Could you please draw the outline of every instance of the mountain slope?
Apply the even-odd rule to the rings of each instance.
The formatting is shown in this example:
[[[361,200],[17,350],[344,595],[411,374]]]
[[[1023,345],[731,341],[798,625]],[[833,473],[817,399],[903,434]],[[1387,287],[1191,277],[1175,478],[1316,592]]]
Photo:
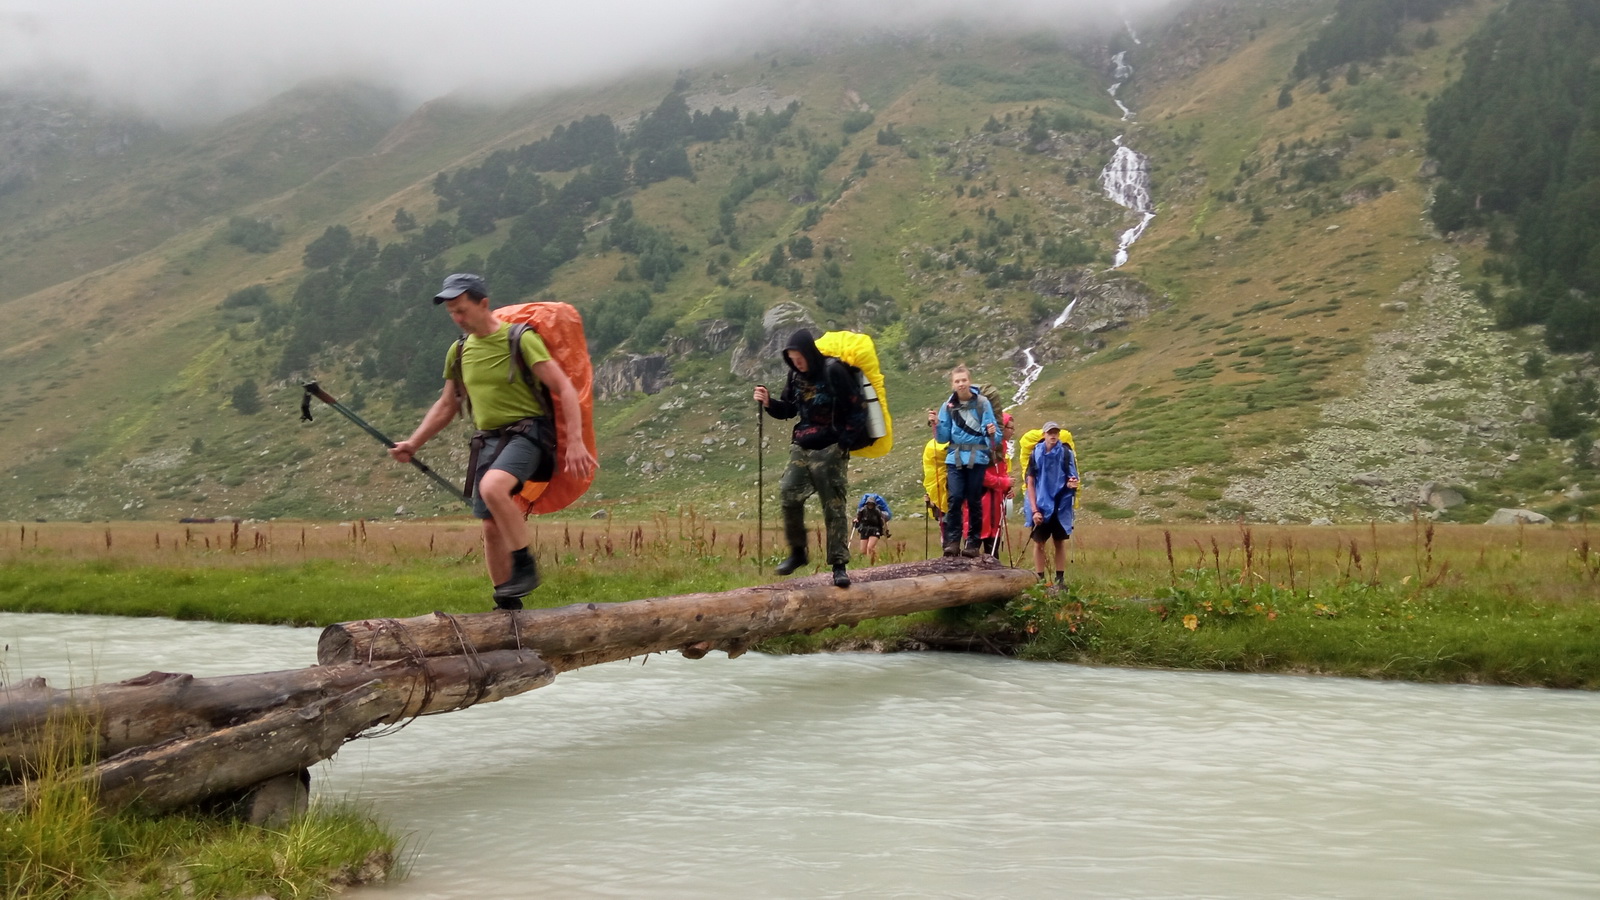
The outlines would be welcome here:
[[[218,179],[209,219],[178,218],[120,245],[65,226],[71,203],[43,211],[27,226],[106,265],[0,304],[9,335],[0,342],[1,516],[367,515],[456,509],[337,416],[298,427],[299,379],[317,378],[395,436],[406,434],[435,385],[449,324],[425,300],[440,274],[460,268],[488,269],[492,284],[515,284],[530,226],[572,215],[577,241],[503,304],[542,295],[579,304],[602,359],[602,474],[584,508],[750,510],[760,466],[771,494],[788,430],[755,420],[750,384],[779,377],[776,348],[797,322],[872,332],[885,362],[899,450],[852,466],[852,483],[914,509],[920,492],[921,409],[938,402],[948,365],[965,360],[982,380],[1017,385],[1030,358],[1045,365],[1018,408],[1025,424],[1055,417],[1075,430],[1091,481],[1084,500],[1091,517],[1310,519],[1406,516],[1431,482],[1466,497],[1446,518],[1524,502],[1569,515],[1594,504],[1593,476],[1537,423],[1545,391],[1523,371],[1527,337],[1494,331],[1463,285],[1486,251],[1435,235],[1423,214],[1433,185],[1421,128],[1426,102],[1448,83],[1451,56],[1494,5],[1468,2],[1401,28],[1398,52],[1295,82],[1291,73],[1335,3],[1199,3],[1170,18],[1096,36],[996,35],[964,29],[831,41],[492,108],[440,100],[381,130],[381,116],[339,130],[300,95],[186,142],[175,136],[141,168],[95,175],[123,187],[140,179],[178,191],[178,159],[205,158]],[[575,201],[573,188],[601,164],[540,170],[532,147],[561,127],[606,115],[631,179]],[[1120,142],[1148,157],[1156,215],[1121,268],[1108,269],[1120,235],[1141,218],[1106,199],[1099,177]],[[687,166],[693,178],[646,176],[643,138],[668,117],[737,107],[742,121],[650,155],[648,165]],[[535,206],[439,195],[438,174],[454,185],[511,176]],[[348,229],[358,250],[325,269],[305,270],[301,251],[331,225]],[[228,241],[237,220],[271,223],[281,243],[257,254]],[[439,470],[459,471],[462,449],[444,437],[424,453]],[[285,151],[283,134],[332,135],[321,155]],[[1133,72],[1116,94],[1132,118],[1107,94],[1119,50]],[[317,326],[344,307],[359,312],[348,335]],[[16,234],[0,231],[0,254],[28,255]],[[227,180],[233,171],[270,174],[242,186]]]

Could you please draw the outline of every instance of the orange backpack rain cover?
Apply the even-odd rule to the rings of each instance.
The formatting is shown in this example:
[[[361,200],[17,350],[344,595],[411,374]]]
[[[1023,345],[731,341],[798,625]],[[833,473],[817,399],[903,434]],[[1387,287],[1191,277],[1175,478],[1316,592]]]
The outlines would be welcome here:
[[[504,322],[528,324],[542,337],[552,357],[572,382],[580,403],[582,431],[581,440],[598,460],[592,414],[593,398],[593,374],[581,316],[571,304],[551,302],[532,302],[495,309],[495,316]],[[566,470],[559,455],[560,449],[576,437],[568,434],[560,396],[550,389],[558,452],[550,482],[526,482],[520,494],[514,498],[525,513],[540,514],[555,512],[565,508],[584,494],[592,483],[592,475],[585,477]]]

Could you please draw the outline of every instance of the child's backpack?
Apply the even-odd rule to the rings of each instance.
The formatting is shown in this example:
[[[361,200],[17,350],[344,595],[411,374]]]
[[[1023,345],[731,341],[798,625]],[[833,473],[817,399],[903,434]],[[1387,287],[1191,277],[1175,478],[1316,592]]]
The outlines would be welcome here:
[[[826,356],[834,358],[849,369],[853,388],[851,396],[840,398],[842,407],[846,410],[844,421],[835,423],[840,445],[855,455],[871,458],[885,456],[893,447],[892,422],[884,389],[884,380],[871,336],[855,332],[834,331],[826,333],[816,340],[817,349]]]
[[[1022,471],[1019,475],[1025,479],[1027,469],[1031,464],[1033,452],[1036,446],[1043,442],[1043,429],[1030,429],[1019,438],[1020,456]],[[1063,428],[1059,431],[1061,442],[1066,445],[1071,452],[1081,474],[1082,468],[1082,462],[1077,453],[1073,436],[1067,429]],[[1082,491],[1073,493],[1073,505],[1077,505],[1077,495]]]
[[[592,474],[587,477],[563,470],[559,464],[561,447],[569,440],[580,439],[597,458],[592,416],[593,374],[580,312],[567,303],[533,302],[495,309],[497,319],[510,323],[511,377],[519,376],[533,389],[541,392],[540,398],[548,423],[548,433],[555,435],[555,442],[534,478],[524,484],[522,491],[514,498],[525,513],[548,513],[563,509],[585,493],[592,482]],[[521,351],[521,337],[529,328],[539,334],[554,360],[567,375],[578,395],[583,433],[579,437],[567,434],[558,398],[536,379]],[[456,368],[451,374],[461,396],[459,364],[461,349],[459,343],[455,354]]]
[[[864,494],[858,504],[858,515],[865,514],[870,510],[872,515],[876,516],[878,522],[886,522],[893,518],[887,500],[878,494],[869,492]]]

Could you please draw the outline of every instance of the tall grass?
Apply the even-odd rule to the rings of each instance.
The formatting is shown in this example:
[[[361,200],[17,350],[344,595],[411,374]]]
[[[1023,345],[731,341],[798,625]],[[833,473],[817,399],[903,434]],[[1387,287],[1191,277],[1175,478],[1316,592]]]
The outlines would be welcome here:
[[[1039,659],[1137,666],[1328,673],[1421,680],[1600,687],[1600,547],[1585,527],[1506,527],[1448,525],[1421,521],[1341,527],[1218,525],[1085,527],[1073,536],[1067,591],[1035,589],[994,615],[919,615],[769,642],[765,650],[797,652],[833,648],[947,646],[953,634],[970,633],[974,645]],[[475,521],[443,520],[405,523],[276,523],[266,526],[10,525],[0,541],[0,610],[120,614],[312,625],[364,618],[479,611],[491,606]],[[751,522],[711,520],[687,508],[646,522],[538,521],[533,541],[546,582],[530,599],[543,606],[627,600],[770,583],[779,551],[774,522],[760,541]],[[880,562],[921,559],[923,522],[902,520],[880,550]],[[1028,547],[1017,546],[1007,560],[1031,568]]]
[[[28,799],[21,811],[0,811],[0,900],[69,900],[73,898],[182,896],[198,898],[275,897],[325,897],[341,886],[385,880],[394,869],[399,843],[375,820],[353,807],[317,804],[282,829],[262,829],[233,820],[194,813],[150,817],[131,812],[106,813],[99,808],[90,768],[89,723],[71,718],[53,723],[48,729],[47,750],[33,767],[19,774]]]

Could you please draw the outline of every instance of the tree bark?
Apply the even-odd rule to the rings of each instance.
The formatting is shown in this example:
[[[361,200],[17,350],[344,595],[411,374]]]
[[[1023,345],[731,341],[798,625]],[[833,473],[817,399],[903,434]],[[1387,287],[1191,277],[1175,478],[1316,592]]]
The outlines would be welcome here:
[[[325,664],[388,659],[417,654],[429,657],[459,653],[466,647],[477,652],[516,647],[532,648],[558,672],[647,653],[679,649],[692,658],[716,647],[737,656],[751,642],[782,634],[814,632],[834,625],[851,625],[869,619],[982,602],[1004,601],[1019,595],[1036,580],[1033,572],[1005,567],[990,557],[892,565],[851,573],[855,581],[847,590],[834,587],[828,573],[774,585],[624,602],[458,616],[430,615],[401,620],[367,620],[333,625],[324,630],[318,644],[318,659]]]
[[[127,681],[66,690],[50,689],[38,678],[0,693],[0,768],[15,773],[27,763],[41,759],[61,737],[55,730],[82,726],[93,731],[92,757],[106,761],[130,749],[160,745],[248,725],[283,710],[313,708],[330,698],[343,696],[369,683],[378,683],[402,701],[390,718],[361,723],[357,730],[385,722],[449,711],[496,700],[549,684],[556,673],[533,652],[507,650],[474,655],[394,660],[371,665],[353,663],[256,674],[199,679],[189,675],[155,672]]]

